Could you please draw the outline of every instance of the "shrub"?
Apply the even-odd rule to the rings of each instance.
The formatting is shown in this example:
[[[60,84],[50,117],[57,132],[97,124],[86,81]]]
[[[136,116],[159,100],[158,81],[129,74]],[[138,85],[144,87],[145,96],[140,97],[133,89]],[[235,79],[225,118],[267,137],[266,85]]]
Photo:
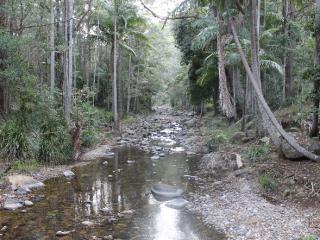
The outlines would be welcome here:
[[[261,144],[263,145],[253,145],[248,148],[246,156],[251,160],[257,160],[259,158],[267,157],[265,156],[270,152],[270,148],[269,145],[265,144]]]
[[[317,237],[313,236],[305,236],[301,238],[299,239],[301,240],[317,240]]]
[[[262,174],[264,175],[259,176],[258,181],[262,189],[266,190],[267,191],[274,191],[276,188],[276,184],[274,180],[273,181],[272,177],[267,174]]]
[[[25,159],[31,155],[30,150],[30,145],[25,128],[24,124],[17,118],[13,118],[5,121],[2,125],[0,129],[0,140],[1,156],[5,159],[11,161],[15,159],[21,160]]]
[[[38,162],[36,160],[28,161],[24,161],[18,160],[13,163],[12,168],[13,170],[23,172],[27,172],[31,171],[36,170],[39,166]]]
[[[40,127],[39,147],[38,152],[38,158],[40,162],[47,163],[58,163],[63,162],[69,159],[73,152],[71,137],[66,126],[64,121],[63,121],[62,117],[57,116],[54,118],[48,118],[46,122],[45,120]]]

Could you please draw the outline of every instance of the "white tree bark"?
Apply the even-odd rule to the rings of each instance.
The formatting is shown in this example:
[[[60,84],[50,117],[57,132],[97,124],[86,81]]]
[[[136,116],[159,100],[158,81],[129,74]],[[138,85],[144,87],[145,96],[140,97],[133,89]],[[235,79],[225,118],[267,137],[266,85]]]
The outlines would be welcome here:
[[[64,112],[65,118],[68,123],[70,123],[70,117],[72,110],[72,93],[73,71],[73,18],[74,0],[65,0],[65,6],[64,39],[65,46],[66,48],[64,56],[64,71],[63,94],[63,98]]]

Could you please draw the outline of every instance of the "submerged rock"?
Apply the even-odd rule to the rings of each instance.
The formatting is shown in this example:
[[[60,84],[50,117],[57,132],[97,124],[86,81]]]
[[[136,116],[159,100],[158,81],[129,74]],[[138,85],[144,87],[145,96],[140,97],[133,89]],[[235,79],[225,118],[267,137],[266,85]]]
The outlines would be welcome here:
[[[179,210],[185,208],[186,206],[189,202],[183,198],[181,197],[177,198],[176,198],[167,202],[165,205],[166,206],[170,208],[176,209]]]
[[[158,183],[151,187],[151,192],[157,201],[165,201],[182,196],[182,195],[184,191],[181,189],[177,187],[161,183]]]
[[[159,155],[155,155],[151,157],[151,160],[156,160],[160,159],[160,156]]]
[[[4,209],[8,210],[12,210],[13,211],[24,206],[22,204],[18,199],[12,198],[7,198],[4,203]]]

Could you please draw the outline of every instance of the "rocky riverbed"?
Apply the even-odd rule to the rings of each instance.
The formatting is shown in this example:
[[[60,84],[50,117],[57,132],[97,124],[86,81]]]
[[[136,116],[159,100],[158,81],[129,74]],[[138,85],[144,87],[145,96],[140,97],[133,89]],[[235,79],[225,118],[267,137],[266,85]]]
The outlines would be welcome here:
[[[203,180],[197,187],[195,192],[189,194],[188,200],[193,204],[188,205],[188,210],[201,218],[206,225],[219,229],[227,235],[228,239],[257,239],[261,240],[274,239],[302,239],[307,236],[316,236],[318,228],[309,223],[318,220],[318,209],[313,207],[303,207],[289,202],[283,203],[274,203],[268,200],[262,195],[257,183],[257,169],[246,158],[241,158],[239,146],[227,153],[223,152],[214,154],[209,152],[200,129],[202,125],[201,119],[189,112],[176,112],[166,109],[158,109],[156,113],[140,118],[133,124],[125,126],[123,137],[128,143],[146,151],[150,151],[157,156],[161,155],[153,145],[153,140],[158,138],[168,128],[179,128],[177,132],[172,133],[168,132],[168,143],[164,150],[168,155],[175,150],[169,146],[179,142],[186,154],[197,154],[204,156],[202,162],[199,162],[200,170],[195,177]],[[239,156],[241,163],[237,162]]]
[[[176,174],[182,174],[183,180],[180,184],[187,184],[189,189],[183,197],[190,202],[186,204],[188,212],[202,220],[202,224],[225,233],[228,239],[297,239],[317,234],[319,210],[311,206],[305,207],[289,202],[282,203],[270,201],[263,196],[257,184],[257,167],[241,155],[241,146],[213,153],[209,153],[201,128],[204,124],[199,117],[190,112],[177,112],[167,108],[159,108],[152,114],[138,117],[134,122],[124,124],[122,128],[122,135],[115,140],[94,150],[82,155],[81,162],[70,166],[61,166],[49,168],[42,168],[31,176],[36,180],[41,181],[69,173],[65,170],[78,169],[73,177],[78,182],[59,180],[59,184],[65,184],[66,192],[62,191],[59,198],[55,198],[54,192],[46,193],[49,197],[42,195],[41,191],[34,194],[19,195],[16,191],[12,192],[4,191],[0,192],[0,203],[2,197],[2,207],[7,199],[7,205],[15,208],[20,206],[24,212],[30,212],[30,216],[34,217],[34,211],[28,209],[37,208],[34,204],[45,199],[41,205],[52,204],[50,198],[59,199],[70,195],[70,192],[75,191],[76,196],[81,198],[78,208],[83,209],[76,215],[80,222],[71,229],[72,224],[62,225],[52,233],[60,237],[65,235],[78,236],[86,236],[98,226],[99,230],[103,224],[98,213],[104,205],[109,206],[107,202],[103,199],[96,202],[86,200],[88,194],[77,193],[78,184],[88,185],[88,189],[96,189],[93,193],[108,194],[107,190],[95,185],[103,180],[104,185],[111,184],[113,191],[119,192],[121,200],[123,196],[119,189],[127,189],[128,187],[114,181],[115,171],[109,168],[115,164],[102,159],[115,159],[109,149],[129,146],[142,150],[143,154],[129,151],[121,154],[122,166],[129,171],[128,184],[134,181],[129,178],[144,177],[143,181],[150,182],[150,178],[168,182],[177,178]],[[197,162],[193,162],[197,167],[192,171],[192,175],[184,174],[175,157],[183,158],[183,162],[194,156]],[[133,166],[139,163],[137,157],[143,155],[143,167],[147,164],[149,169],[158,169],[161,174],[155,170],[144,172],[145,176],[137,176]],[[104,235],[105,239],[113,239],[115,233],[123,234],[124,230],[118,231],[119,226],[128,228],[127,224],[120,221],[120,225],[108,230]],[[128,203],[121,203],[123,208],[131,212],[132,203],[129,196]],[[99,172],[99,180],[89,176],[93,170]],[[111,216],[121,215],[121,210],[116,210]],[[89,163],[101,158],[101,162],[97,162],[84,168]],[[97,169],[109,169],[107,175]],[[123,190],[130,196],[137,194],[127,190]],[[49,181],[50,188],[56,188],[55,183]],[[130,230],[139,233],[138,225]],[[7,225],[3,225],[3,233],[8,231]],[[224,239],[224,236],[214,235],[216,239]],[[160,165],[161,159],[165,159],[166,165]],[[76,186],[75,190],[70,190],[70,184]],[[207,239],[207,235],[199,238],[200,240]],[[41,231],[51,231],[44,227]],[[149,239],[144,234],[141,239]],[[87,209],[82,207],[88,205],[92,206]],[[122,171],[120,167],[119,172],[119,180]],[[55,214],[62,215],[55,212],[57,210],[51,209]],[[94,235],[92,239],[100,239]],[[70,206],[70,196],[67,201]],[[171,176],[165,172],[170,171]],[[139,166],[136,171],[141,171]],[[163,167],[169,167],[166,171]],[[152,199],[151,205],[155,204]],[[144,211],[146,206],[142,205]],[[71,216],[67,215],[66,220]],[[187,167],[183,163],[183,168]],[[175,234],[173,229],[171,234]],[[86,231],[81,228],[85,227]]]

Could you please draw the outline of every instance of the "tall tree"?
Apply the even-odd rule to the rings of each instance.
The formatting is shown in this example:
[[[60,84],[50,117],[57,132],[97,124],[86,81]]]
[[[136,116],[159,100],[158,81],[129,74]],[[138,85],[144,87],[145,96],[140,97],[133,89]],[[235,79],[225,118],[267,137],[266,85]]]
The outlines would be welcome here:
[[[51,7],[50,18],[50,59],[50,84],[51,94],[53,94],[55,86],[55,24],[54,26],[55,20],[55,1],[53,0],[49,1],[51,2],[50,9]]]
[[[68,123],[70,122],[70,117],[72,110],[72,89],[73,83],[72,85],[73,77],[73,16],[74,4],[74,0],[65,0],[65,4],[64,25],[64,43],[65,47],[64,58],[64,70],[63,93],[63,100],[64,112],[65,118]]]
[[[316,41],[315,56],[315,68],[317,73],[313,75],[315,75],[314,79],[313,94],[314,94],[313,99],[314,103],[313,104],[313,120],[312,127],[310,132],[310,136],[317,136],[319,132],[319,126],[318,128],[319,122],[319,112],[320,92],[320,76],[318,72],[320,64],[320,0],[316,0],[315,3],[315,8],[316,12],[315,17],[315,25],[314,23],[315,29],[315,37]]]
[[[113,23],[114,27],[113,36],[113,87],[113,108],[114,126],[115,130],[119,130],[119,119],[118,108],[118,104],[117,77],[117,65],[118,61],[117,36],[117,0],[114,0],[114,12]]]

